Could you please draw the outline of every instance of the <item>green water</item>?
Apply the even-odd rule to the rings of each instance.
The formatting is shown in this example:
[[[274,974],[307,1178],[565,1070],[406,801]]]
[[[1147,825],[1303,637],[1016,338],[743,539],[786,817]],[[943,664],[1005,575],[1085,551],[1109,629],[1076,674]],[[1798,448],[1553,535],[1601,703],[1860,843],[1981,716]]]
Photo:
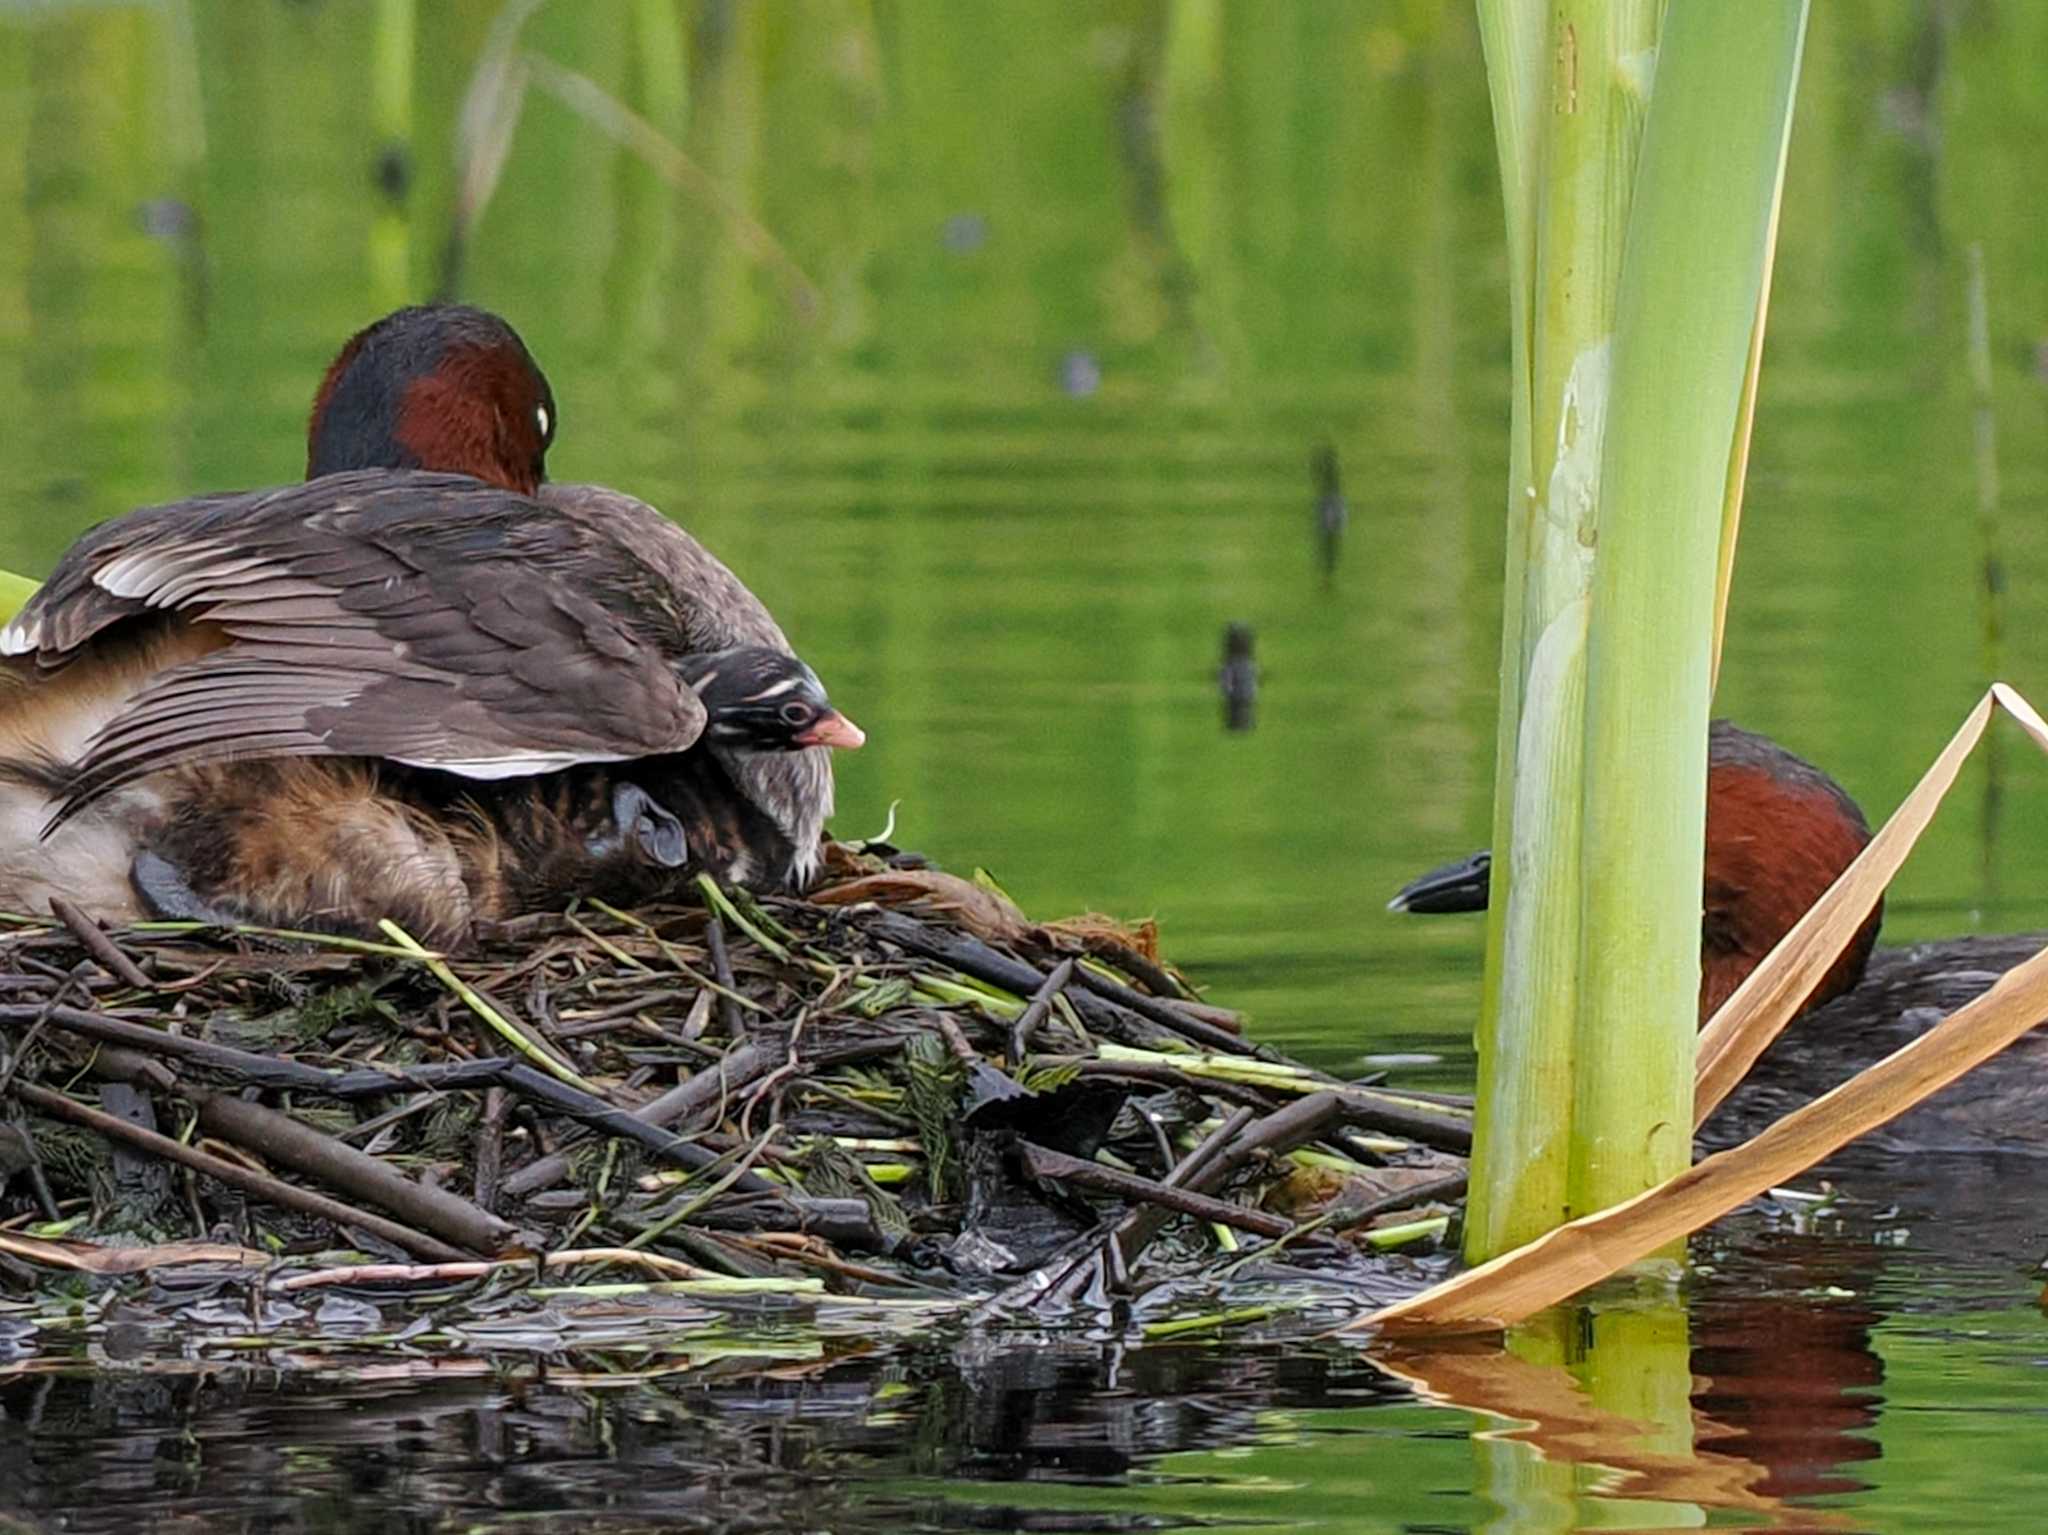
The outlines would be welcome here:
[[[1503,260],[1483,71],[1467,6],[1430,0],[704,0],[552,0],[517,41],[538,56],[491,197],[451,263],[461,104],[500,8],[495,0],[201,0],[144,5],[0,2],[0,473],[11,488],[0,565],[39,574],[80,528],[141,502],[298,477],[311,388],[341,337],[441,283],[512,318],[551,376],[563,417],[552,470],[633,490],[685,521],[765,597],[871,743],[842,764],[840,831],[896,835],[956,869],[986,866],[1032,911],[1157,915],[1169,953],[1280,1044],[1337,1067],[1375,1050],[1439,1055],[1422,1080],[1460,1081],[1479,963],[1474,925],[1389,917],[1383,902],[1411,872],[1479,845],[1487,822],[1506,431]],[[1890,809],[1995,673],[2047,703],[2048,271],[2035,236],[2048,108],[2048,10],[2029,0],[1828,0],[1815,8],[1791,162],[1755,456],[1718,708],[1830,767],[1874,814]],[[1235,1405],[1129,1439],[1113,1496],[1078,1498],[1057,1472],[1008,1468],[980,1438],[922,1465],[891,1463],[886,1517],[947,1522],[945,1476],[1059,1483],[1038,1499],[964,1495],[976,1508],[1086,1505],[1123,1520],[1241,1519],[1258,1528],[1529,1528],[1466,1413],[1330,1381],[1335,1362],[1246,1349],[1177,1364]],[[2048,1233],[2048,1205],[2019,1202],[1988,1265],[1923,1249],[1925,1223],[1862,1284],[1880,1379],[1847,1504],[1856,1527],[2032,1525],[2041,1328],[2026,1267]],[[1887,907],[1895,938],[2048,925],[2048,772],[2015,737],[1992,776],[1974,768]],[[1972,243],[1987,271],[1998,498],[1982,520],[1963,286]],[[253,1472],[216,1479],[202,1439],[178,1453],[196,1483],[247,1489],[215,1510],[235,1528],[348,1528]],[[1225,734],[1213,678],[1226,621],[1253,624],[1264,674],[1255,731]],[[1309,454],[1324,441],[1340,452],[1352,518],[1333,579],[1317,570]],[[670,143],[651,165],[564,102],[579,77],[635,109]],[[297,1403],[236,1402],[242,1431],[335,1453]],[[505,1501],[450,1486],[416,1501],[417,1528]],[[1082,1420],[1125,1387],[1094,1354],[1068,1404]],[[445,1454],[503,1408],[483,1394],[454,1404]],[[600,1408],[565,1459],[622,1452]],[[1630,1521],[1581,1489],[1552,1523]],[[2002,639],[1987,640],[1986,553],[2002,567]],[[54,1509],[45,1484],[15,1484],[0,1501]],[[1965,1431],[1978,1496],[1950,1487]],[[882,1455],[810,1423],[829,1454]]]

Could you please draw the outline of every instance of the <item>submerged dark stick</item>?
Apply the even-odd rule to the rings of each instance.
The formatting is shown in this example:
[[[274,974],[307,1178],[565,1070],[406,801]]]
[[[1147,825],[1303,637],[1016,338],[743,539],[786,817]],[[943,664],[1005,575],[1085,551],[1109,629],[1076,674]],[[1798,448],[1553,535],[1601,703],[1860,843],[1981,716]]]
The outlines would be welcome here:
[[[80,1103],[41,1085],[17,1082],[11,1090],[25,1103],[203,1174],[272,1205],[308,1214],[342,1227],[357,1227],[432,1263],[458,1261],[472,1255],[404,1225],[219,1158]]]
[[[977,1323],[995,1313],[1036,1306],[1048,1300],[1055,1286],[1069,1280],[1077,1269],[1099,1259],[1103,1244],[1115,1229],[1115,1221],[1105,1221],[1065,1242],[1048,1258],[1034,1269],[977,1303],[967,1316],[969,1324]]]

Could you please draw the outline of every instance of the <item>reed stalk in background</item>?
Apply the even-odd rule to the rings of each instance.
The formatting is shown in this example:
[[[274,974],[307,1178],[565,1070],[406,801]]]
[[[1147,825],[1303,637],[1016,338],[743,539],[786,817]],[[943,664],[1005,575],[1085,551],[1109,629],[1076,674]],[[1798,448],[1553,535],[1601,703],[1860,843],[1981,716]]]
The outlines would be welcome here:
[[[413,106],[417,25],[416,0],[378,0],[374,19],[371,82],[371,118],[377,141],[377,172],[382,197],[370,231],[368,260],[379,307],[387,311],[401,306],[411,297],[410,187],[414,172]]]
[[[1707,718],[1723,542],[1732,543],[1768,264],[1806,7],[1803,0],[1725,6],[1701,0],[1480,0],[1510,246],[1513,396],[1507,586],[1494,839],[1494,891],[1480,1037],[1480,1110],[1466,1254],[1479,1261],[1672,1175],[1688,1161]]]
[[[2004,675],[2005,569],[2000,512],[2000,492],[1985,250],[1982,241],[1974,241],[1966,248],[1966,350],[1972,407],[1978,549],[1980,561],[1981,649],[1983,675],[1990,680]],[[1988,908],[1998,902],[1996,851],[2004,792],[2004,760],[1997,736],[1986,741],[1980,814],[1980,898]]]

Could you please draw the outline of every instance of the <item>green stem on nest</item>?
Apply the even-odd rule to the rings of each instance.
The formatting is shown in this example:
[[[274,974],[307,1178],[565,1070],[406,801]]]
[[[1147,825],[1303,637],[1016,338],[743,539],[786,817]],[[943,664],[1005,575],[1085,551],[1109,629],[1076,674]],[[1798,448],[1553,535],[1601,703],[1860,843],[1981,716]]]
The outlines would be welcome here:
[[[729,1153],[720,1160],[732,1163],[719,1178],[695,1197],[649,1226],[636,1233],[621,1245],[634,1249],[645,1247],[688,1218],[738,1180],[781,1131],[781,1125],[770,1126],[746,1148]]]
[[[1442,1238],[1448,1227],[1449,1216],[1437,1216],[1402,1224],[1374,1229],[1361,1233],[1365,1242],[1377,1250],[1390,1250],[1409,1245],[1422,1240]]]
[[[127,930],[169,936],[183,936],[205,931],[225,931],[241,936],[257,937],[346,952],[414,960],[427,956],[441,958],[440,952],[417,946],[409,948],[334,934],[242,924],[221,925],[187,921],[147,921],[130,924]]]
[[[488,1026],[518,1051],[550,1074],[580,1090],[602,1097],[599,1089],[521,1029],[454,973],[442,958],[418,943],[404,928],[389,918],[379,919],[379,928],[396,942],[400,954],[417,960]]]
[[[785,963],[790,959],[789,948],[768,935],[762,928],[748,918],[720,887],[715,879],[708,874],[699,874],[694,882],[707,904],[723,919],[744,933],[760,947]]]

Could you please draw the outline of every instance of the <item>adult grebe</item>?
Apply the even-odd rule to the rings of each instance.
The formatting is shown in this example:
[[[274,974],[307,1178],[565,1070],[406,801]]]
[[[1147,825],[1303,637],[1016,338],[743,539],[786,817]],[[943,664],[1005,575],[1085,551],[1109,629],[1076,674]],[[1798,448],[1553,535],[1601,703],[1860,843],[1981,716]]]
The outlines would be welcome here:
[[[453,940],[510,901],[576,893],[541,868],[581,878],[602,861],[634,856],[670,873],[705,866],[727,878],[772,885],[808,878],[832,796],[828,747],[860,744],[758,599],[697,543],[646,505],[611,490],[542,484],[556,414],[548,384],[509,325],[473,309],[442,306],[400,311],[352,338],[322,381],[309,426],[309,482],[276,490],[204,497],[127,514],[84,535],[1,637],[0,738],[14,787],[0,802],[0,903],[35,906],[62,892],[109,918],[227,911],[250,920],[360,929],[386,913]],[[691,830],[646,785],[681,785],[694,806],[737,798],[679,859],[675,840]],[[760,730],[762,706],[776,714],[779,738]]]
[[[1717,720],[1710,728],[1701,954],[1700,1020],[1709,1018],[1869,841],[1869,827],[1858,805],[1830,776],[1766,738]],[[1708,1146],[1736,1143],[1910,1041],[2043,946],[2045,935],[1968,938],[1876,950],[1881,904],[1790,1023],[1699,1133]],[[1913,1110],[1855,1143],[1862,1150],[2048,1152],[2048,1118],[2037,1105],[2048,1091],[2048,1041],[2037,1030]],[[1391,908],[1424,914],[1485,909],[1490,885],[1490,855],[1480,853],[1420,876],[1395,896]]]

